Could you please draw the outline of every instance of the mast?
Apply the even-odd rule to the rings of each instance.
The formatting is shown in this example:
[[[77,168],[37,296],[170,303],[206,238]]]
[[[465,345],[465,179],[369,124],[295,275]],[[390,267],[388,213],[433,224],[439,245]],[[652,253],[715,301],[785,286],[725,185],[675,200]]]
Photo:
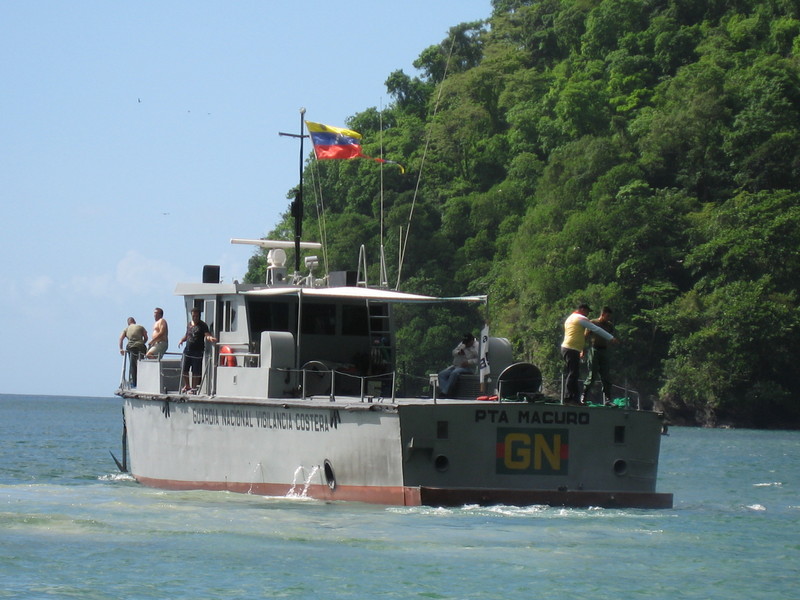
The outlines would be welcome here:
[[[295,268],[294,279],[298,281],[300,272],[300,250],[302,246],[301,240],[302,234],[302,223],[304,214],[303,199],[303,169],[304,163],[303,144],[305,136],[303,133],[304,121],[306,110],[303,106],[300,110],[300,130],[299,134],[295,134],[279,132],[279,136],[291,137],[300,139],[299,168],[299,187],[291,206],[291,214],[295,223],[294,247],[295,251]]]
[[[300,112],[300,129],[299,133],[300,143],[299,166],[299,188],[292,206],[292,215],[295,221],[295,276],[299,275],[300,271],[300,245],[302,234],[303,208],[303,143],[304,141],[303,128],[304,115],[307,109],[301,107]]]

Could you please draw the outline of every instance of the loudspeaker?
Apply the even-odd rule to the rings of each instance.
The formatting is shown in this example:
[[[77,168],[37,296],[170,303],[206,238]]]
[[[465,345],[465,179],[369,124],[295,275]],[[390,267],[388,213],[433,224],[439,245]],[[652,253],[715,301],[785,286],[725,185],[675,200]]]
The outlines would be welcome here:
[[[330,287],[357,286],[357,271],[332,271],[329,275],[329,283]]]
[[[205,283],[213,283],[218,284],[220,281],[220,265],[204,265],[203,269],[202,282]]]

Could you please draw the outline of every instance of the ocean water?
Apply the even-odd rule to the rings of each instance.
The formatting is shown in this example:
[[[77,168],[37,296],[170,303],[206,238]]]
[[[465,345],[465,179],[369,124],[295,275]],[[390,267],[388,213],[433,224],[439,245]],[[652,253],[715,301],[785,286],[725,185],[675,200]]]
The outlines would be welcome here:
[[[562,599],[694,598],[736,600],[800,598],[800,432],[672,428],[662,442],[659,490],[675,493],[673,510],[624,510],[523,507],[403,508],[209,492],[170,492],[146,488],[118,473],[108,450],[120,455],[121,405],[118,399],[0,395],[0,598],[159,599],[305,598]]]

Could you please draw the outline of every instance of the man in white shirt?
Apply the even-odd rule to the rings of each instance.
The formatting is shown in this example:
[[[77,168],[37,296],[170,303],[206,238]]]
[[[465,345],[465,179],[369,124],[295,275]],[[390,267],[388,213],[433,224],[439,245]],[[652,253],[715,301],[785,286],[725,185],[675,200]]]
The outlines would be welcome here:
[[[478,348],[474,336],[470,333],[466,333],[459,344],[455,348],[452,352],[453,356],[453,363],[438,374],[438,383],[440,391],[443,397],[448,397],[454,388],[461,374],[473,373],[478,363]]]

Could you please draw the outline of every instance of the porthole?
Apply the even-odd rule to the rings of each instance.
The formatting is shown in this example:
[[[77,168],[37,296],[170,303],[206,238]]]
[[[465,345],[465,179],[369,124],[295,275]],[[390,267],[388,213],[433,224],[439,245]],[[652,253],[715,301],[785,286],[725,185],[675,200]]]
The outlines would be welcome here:
[[[434,466],[436,470],[440,472],[446,472],[449,468],[449,460],[446,456],[442,455],[438,455],[434,460]]]
[[[614,462],[613,468],[616,475],[621,476],[627,474],[627,461],[620,459]]]
[[[326,459],[324,462],[324,473],[327,484],[330,489],[333,490],[336,488],[336,481],[334,471],[332,465],[329,460]]]

